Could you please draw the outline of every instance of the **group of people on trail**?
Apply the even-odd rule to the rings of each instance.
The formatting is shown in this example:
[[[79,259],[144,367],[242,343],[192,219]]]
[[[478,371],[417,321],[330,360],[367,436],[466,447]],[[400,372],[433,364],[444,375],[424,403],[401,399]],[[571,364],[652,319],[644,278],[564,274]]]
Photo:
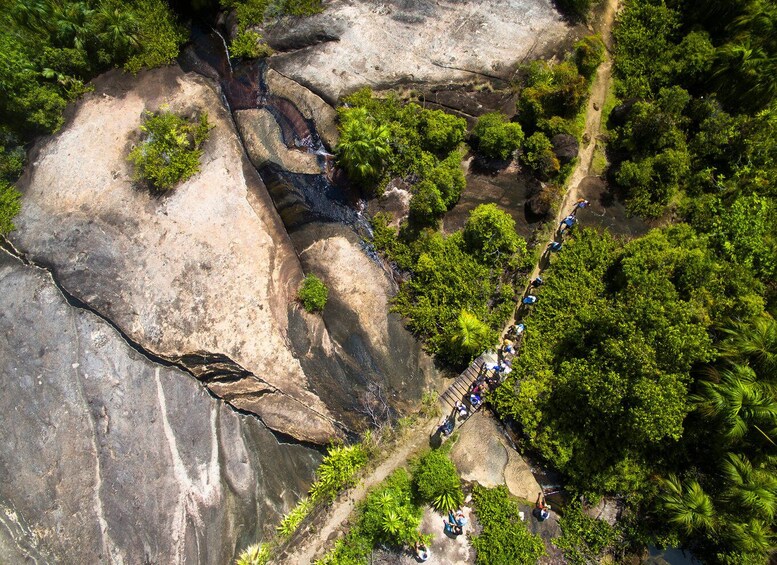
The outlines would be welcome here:
[[[563,236],[567,231],[572,229],[576,225],[577,221],[576,215],[579,210],[585,208],[589,205],[589,201],[581,197],[576,203],[571,213],[561,220],[559,227],[558,234],[559,239],[551,241],[548,246],[548,249],[552,252],[559,252],[563,247]]]
[[[443,519],[444,531],[447,534],[455,536],[461,535],[467,523],[467,519],[464,513],[460,508],[454,512],[450,511],[447,519]]]

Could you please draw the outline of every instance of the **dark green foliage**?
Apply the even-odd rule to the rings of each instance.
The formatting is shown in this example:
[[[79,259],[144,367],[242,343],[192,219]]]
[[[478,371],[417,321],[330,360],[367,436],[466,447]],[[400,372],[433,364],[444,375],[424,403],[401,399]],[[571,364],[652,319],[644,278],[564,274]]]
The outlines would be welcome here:
[[[422,512],[413,502],[411,476],[403,469],[397,469],[384,482],[369,494],[367,498],[361,506],[358,526],[360,531],[369,539],[374,541],[399,545],[411,544],[418,539],[418,528]]]
[[[592,35],[583,38],[574,45],[574,60],[577,68],[581,75],[590,80],[598,67],[604,61],[605,55],[605,47],[599,35]]]
[[[523,140],[523,132],[519,124],[509,122],[503,114],[496,112],[481,115],[472,133],[474,144],[478,151],[484,156],[491,159],[507,159],[511,153],[520,147]]]
[[[440,512],[448,512],[458,508],[462,503],[464,498],[457,469],[448,456],[440,450],[430,450],[420,457],[412,467],[413,483],[422,501],[431,505]]]
[[[450,152],[450,154],[428,173],[428,180],[434,184],[439,193],[446,210],[450,209],[457,203],[466,184],[465,176],[461,166],[462,154],[459,150]]]
[[[130,153],[128,158],[136,166],[135,179],[148,183],[150,188],[161,191],[170,190],[178,183],[187,179],[199,171],[202,152],[201,146],[207,138],[211,125],[205,112],[196,118],[188,119],[165,111],[155,114],[147,111],[140,129],[146,136]]]
[[[414,186],[409,208],[409,220],[416,226],[435,226],[439,217],[446,211],[446,206],[442,196],[436,185],[431,180],[423,180]]]
[[[14,186],[10,185],[7,181],[0,179],[0,235],[5,235],[14,229],[13,219],[18,213],[21,207],[20,198],[21,196]]]
[[[526,82],[517,103],[518,117],[521,123],[527,131],[541,130],[549,132],[549,121],[555,119],[569,120],[578,113],[588,93],[588,83],[585,77],[579,73],[574,63],[567,61],[555,64],[544,61],[534,61],[526,69]]]
[[[577,19],[586,20],[592,8],[597,2],[597,0],[557,0],[557,4],[561,10],[571,17]]]
[[[529,137],[525,142],[523,154],[521,156],[521,163],[527,167],[539,178],[543,180],[548,180],[558,174],[560,170],[560,164],[553,151],[553,147],[550,141],[544,133],[536,132]]]
[[[341,134],[337,149],[338,161],[356,181],[366,182],[375,180],[382,172],[385,160],[389,157],[391,152],[389,146],[390,132],[387,126],[379,122],[370,116],[365,108],[355,108],[350,111],[341,113]]]
[[[722,262],[706,245],[706,240],[684,225],[649,234],[622,247],[608,236],[584,230],[566,244],[547,274],[541,300],[534,309],[522,352],[505,384],[496,391],[494,402],[501,413],[518,419],[532,446],[568,476],[572,485],[584,492],[630,492],[646,488],[651,466],[660,464],[660,446],[681,438],[684,419],[690,409],[688,394],[691,367],[715,357],[708,330],[714,321],[733,316],[746,318],[758,313],[764,304],[752,289],[757,286],[747,272]]]
[[[328,289],[321,279],[312,274],[308,274],[304,279],[298,291],[298,297],[307,311],[310,312],[322,311],[326,304],[328,297]]]
[[[526,244],[517,234],[515,230],[515,222],[511,216],[496,206],[496,204],[481,204],[471,212],[463,231],[463,236],[469,253],[484,263],[499,265],[504,264],[505,260],[513,258],[516,253],[522,255],[526,253]]]
[[[231,42],[229,50],[230,57],[247,58],[254,58],[267,57],[272,55],[273,51],[267,44],[262,42],[262,37],[258,32],[251,30],[247,30],[238,33]]]
[[[514,565],[518,563],[528,565],[536,563],[546,552],[541,538],[530,533],[518,515],[519,509],[517,504],[512,500],[506,487],[501,485],[493,489],[487,489],[476,485],[473,492],[473,500],[478,520],[483,529],[479,535],[472,537],[472,544],[477,553],[476,563],[484,565]]]
[[[502,326],[512,312],[515,298],[513,287],[509,280],[504,280],[502,268],[515,268],[526,251],[525,243],[515,232],[513,219],[491,204],[479,206],[472,212],[464,230],[448,237],[426,231],[410,243],[402,242],[393,230],[385,226],[385,219],[380,217],[375,224],[376,246],[383,250],[403,268],[412,271],[412,278],[403,284],[395,300],[394,310],[406,317],[411,330],[424,339],[429,350],[440,355],[447,362],[457,364],[466,362],[496,341],[496,330]]]
[[[420,132],[424,149],[428,151],[440,154],[447,154],[456,149],[463,140],[467,129],[466,119],[448,114],[440,110],[427,110],[421,113],[420,126]]]
[[[564,557],[569,565],[586,565],[590,563],[603,563],[606,552],[618,541],[618,532],[605,521],[593,518],[584,513],[579,503],[575,502],[565,507],[562,516],[559,520],[559,525],[561,529],[561,536],[553,539],[553,543],[563,551]]]

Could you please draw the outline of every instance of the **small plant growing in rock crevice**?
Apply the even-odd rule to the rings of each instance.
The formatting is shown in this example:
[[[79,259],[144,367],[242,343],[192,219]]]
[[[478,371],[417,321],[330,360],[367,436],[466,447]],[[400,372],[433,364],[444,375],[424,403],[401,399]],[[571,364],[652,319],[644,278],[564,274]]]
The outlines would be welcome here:
[[[129,153],[128,159],[136,166],[135,178],[148,184],[152,190],[165,191],[172,189],[176,184],[189,178],[200,170],[201,147],[213,126],[209,123],[207,113],[203,112],[199,116],[188,119],[166,111],[158,113],[146,112],[140,129],[145,135],[145,139]]]
[[[328,289],[321,279],[311,273],[305,277],[298,291],[298,297],[304,308],[309,312],[323,311],[328,298]]]

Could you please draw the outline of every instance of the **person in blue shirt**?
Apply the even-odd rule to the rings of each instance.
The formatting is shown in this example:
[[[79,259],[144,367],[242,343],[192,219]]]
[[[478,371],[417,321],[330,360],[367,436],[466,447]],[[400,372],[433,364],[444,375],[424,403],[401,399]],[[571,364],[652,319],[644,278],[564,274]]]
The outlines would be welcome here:
[[[549,249],[554,252],[557,252],[561,250],[563,244],[560,242],[554,241],[549,244]]]
[[[523,298],[522,303],[530,305],[535,303],[538,301],[538,297],[537,297],[533,295],[530,295]]]

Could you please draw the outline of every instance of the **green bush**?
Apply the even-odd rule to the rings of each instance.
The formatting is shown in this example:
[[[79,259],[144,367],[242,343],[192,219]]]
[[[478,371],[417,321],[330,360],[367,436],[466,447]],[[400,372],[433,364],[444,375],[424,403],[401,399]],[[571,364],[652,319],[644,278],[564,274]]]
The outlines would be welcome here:
[[[524,137],[520,124],[509,122],[503,114],[496,112],[481,115],[473,130],[472,135],[475,147],[484,156],[491,159],[506,159],[521,146]]]
[[[401,546],[413,544],[419,537],[418,528],[420,524],[422,512],[413,502],[411,477],[405,470],[400,468],[393,472],[384,482],[371,492],[360,507],[358,522],[358,528],[366,537],[376,543],[387,543]]]
[[[605,559],[605,553],[611,549],[618,539],[618,533],[616,529],[604,521],[593,518],[584,513],[579,503],[575,502],[566,507],[559,521],[562,535],[553,539],[553,544],[562,549],[566,561],[571,565],[586,565],[590,563],[602,563]]]
[[[236,561],[236,565],[265,565],[269,562],[270,556],[270,551],[268,546],[264,544],[254,544],[243,550]]]
[[[261,34],[251,30],[247,30],[238,33],[231,42],[229,50],[231,57],[246,58],[260,58],[267,57],[273,54],[273,50],[263,41]]]
[[[521,162],[527,167],[539,178],[543,180],[548,180],[558,174],[560,170],[560,164],[553,150],[552,144],[545,134],[540,132],[536,132],[526,140],[523,153],[521,156]]]
[[[577,67],[569,61],[554,64],[544,61],[533,61],[526,69],[526,82],[524,87],[521,91],[517,102],[518,118],[527,131],[533,131],[546,121],[556,116],[566,119],[574,118],[580,110],[588,94],[588,83],[585,77],[579,73]]]
[[[428,180],[434,184],[440,194],[443,203],[448,210],[452,208],[458,201],[462,192],[466,185],[466,181],[464,173],[461,166],[462,154],[460,151],[452,151],[446,158],[428,172]]]
[[[140,129],[145,135],[144,140],[131,151],[128,158],[136,166],[135,179],[148,183],[150,188],[162,191],[168,190],[178,183],[187,179],[199,171],[202,153],[201,146],[206,139],[212,126],[208,121],[207,113],[203,113],[197,118],[189,120],[166,111],[155,114],[147,111]]]
[[[605,56],[605,47],[599,35],[592,35],[579,40],[574,46],[574,57],[575,63],[581,75],[590,80],[598,67],[604,60]]]
[[[430,504],[438,511],[447,512],[458,508],[462,503],[464,498],[457,469],[448,456],[440,450],[430,450],[421,456],[415,463],[412,468],[413,483],[421,499],[426,503]]]
[[[421,115],[419,131],[422,137],[422,146],[428,151],[440,154],[446,154],[454,151],[463,140],[467,129],[467,124],[465,119],[448,114],[440,110],[425,110]]]
[[[473,492],[473,500],[478,520],[483,529],[479,535],[472,537],[472,544],[476,551],[476,563],[484,565],[514,565],[518,563],[528,565],[536,563],[546,552],[541,538],[530,533],[518,514],[519,510],[517,503],[512,500],[506,487],[501,485],[493,489],[487,489],[476,485]]]
[[[332,501],[344,489],[353,486],[356,474],[367,463],[368,455],[363,445],[359,444],[348,446],[337,446],[330,448],[316,472],[316,480],[310,488],[310,497],[315,504],[321,501]]]
[[[324,283],[319,278],[312,274],[308,274],[304,279],[298,291],[298,297],[304,307],[308,312],[323,311],[328,298],[328,289]]]
[[[281,522],[276,528],[279,535],[285,538],[294,533],[301,523],[313,508],[314,504],[310,498],[302,498],[289,513],[285,515]]]
[[[21,195],[15,187],[4,180],[0,179],[0,235],[6,235],[14,229],[13,219],[19,212],[21,208]]]
[[[413,192],[409,206],[409,218],[414,226],[435,226],[438,220],[446,210],[445,202],[440,192],[434,182],[427,180],[422,180],[413,187]]]
[[[463,236],[468,252],[482,262],[489,264],[501,265],[512,259],[517,254],[524,255],[526,251],[526,242],[518,236],[515,230],[515,221],[508,213],[498,208],[495,203],[478,205],[471,213],[463,229]]]

